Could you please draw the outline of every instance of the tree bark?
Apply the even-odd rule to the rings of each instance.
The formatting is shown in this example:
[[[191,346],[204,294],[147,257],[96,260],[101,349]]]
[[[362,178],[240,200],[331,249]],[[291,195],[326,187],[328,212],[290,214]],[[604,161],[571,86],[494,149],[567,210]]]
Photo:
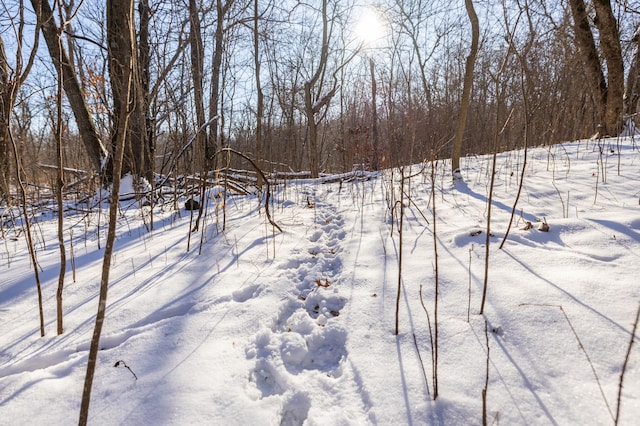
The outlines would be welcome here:
[[[203,71],[204,67],[203,60],[203,45],[198,14],[197,2],[194,0],[189,0],[190,34],[189,38],[190,42],[191,65],[191,69],[193,84],[193,91],[196,114],[196,128],[199,129],[205,125],[204,95],[203,92]],[[206,131],[196,133],[196,150],[205,150],[206,140]],[[200,165],[204,168],[204,164]]]
[[[373,156],[371,166],[373,170],[378,170],[380,166],[380,156],[379,139],[378,124],[377,101],[377,86],[375,76],[375,63],[372,57],[369,60],[371,81],[372,109],[372,140]]]
[[[10,83],[9,79],[8,62],[2,38],[0,36],[0,199],[5,199],[9,203],[10,188],[9,181],[9,176],[11,176],[10,145],[9,136],[10,116],[12,105],[12,96]]]
[[[222,141],[218,134],[220,118],[220,88],[222,68],[222,62],[224,50],[224,22],[226,14],[233,4],[235,0],[216,0],[216,21],[214,39],[215,39],[214,52],[212,62],[211,90],[210,97],[209,120],[211,123],[206,148],[206,157],[209,158],[222,148]]]
[[[139,59],[140,95],[143,109],[144,131],[146,137],[143,143],[146,143],[145,155],[147,167],[145,167],[145,176],[149,182],[153,184],[153,178],[155,151],[155,122],[151,115],[150,53],[149,38],[149,29],[151,14],[151,10],[149,4],[149,0],[139,0],[138,9],[140,25],[139,34]]]
[[[60,335],[64,333],[63,309],[63,301],[64,283],[66,271],[66,251],[64,243],[64,206],[63,191],[65,183],[64,176],[64,166],[63,135],[64,131],[63,110],[63,95],[62,68],[57,68],[58,75],[56,99],[56,116],[55,129],[57,169],[55,193],[58,211],[57,220],[57,231],[60,260],[60,268],[58,278],[58,284],[56,292],[56,304],[57,334]],[[61,51],[62,49],[62,30],[58,35],[58,42]],[[59,64],[63,61],[59,60]]]
[[[315,116],[318,111],[318,104],[321,100],[320,95],[314,94],[314,88],[326,70],[328,54],[328,28],[327,5],[327,0],[322,0],[322,36],[320,57],[318,65],[314,74],[309,80],[304,83],[304,90],[305,112],[307,123],[307,136],[311,177],[316,179],[319,175],[319,158],[320,154],[318,148],[318,124],[316,121]]]
[[[624,102],[624,114],[629,117],[634,116],[637,110],[638,102],[640,99],[640,27],[636,29],[636,30],[631,41],[634,43],[634,51],[627,77],[627,84],[625,89]]]
[[[107,2],[107,42],[109,49],[109,72],[113,102],[113,116],[112,149],[115,153],[121,127],[119,123],[123,111],[129,111],[128,126],[126,134],[124,155],[121,173],[124,175],[130,173],[136,177],[150,176],[153,172],[146,137],[145,115],[138,64],[136,39],[135,38],[134,4],[133,0],[112,0]],[[107,179],[112,181],[115,172],[112,158],[107,167]],[[127,86],[129,82],[129,72],[131,72],[131,89]],[[131,71],[127,68],[133,63]]]
[[[47,0],[30,0],[35,11],[40,14],[42,22],[41,31],[47,45],[50,56],[56,68],[61,68],[64,89],[75,119],[79,133],[89,158],[93,171],[97,173],[101,172],[102,163],[107,153],[99,137],[90,113],[85,101],[85,96],[66,52],[58,42],[58,28],[53,16],[53,12]],[[63,63],[59,63],[61,57]]]
[[[622,118],[624,94],[624,66],[620,41],[617,21],[613,13],[610,0],[592,0],[596,11],[596,16],[594,21],[599,31],[600,37],[600,45],[606,61],[607,67],[607,95],[605,116],[607,132],[610,136],[615,136],[619,135],[623,124]]]
[[[574,28],[576,43],[581,53],[586,73],[592,92],[592,96],[595,104],[599,122],[600,131],[603,135],[607,133],[606,109],[607,101],[607,85],[599,58],[594,38],[589,21],[584,0],[569,0],[570,6],[574,21]]]
[[[258,0],[254,0],[254,16],[253,39],[255,74],[256,90],[257,94],[256,117],[256,152],[255,152],[258,168],[263,169],[262,159],[263,157],[263,125],[264,103],[264,97],[261,84],[260,75],[260,61],[259,38],[259,17]],[[258,175],[257,183],[260,188],[263,184],[260,174]]]
[[[462,145],[470,102],[470,98],[476,57],[477,56],[479,39],[479,21],[472,0],[465,0],[465,5],[471,26],[472,34],[472,41],[469,54],[466,59],[465,72],[459,117],[452,149],[452,172],[455,178],[460,169],[460,158],[462,149]]]

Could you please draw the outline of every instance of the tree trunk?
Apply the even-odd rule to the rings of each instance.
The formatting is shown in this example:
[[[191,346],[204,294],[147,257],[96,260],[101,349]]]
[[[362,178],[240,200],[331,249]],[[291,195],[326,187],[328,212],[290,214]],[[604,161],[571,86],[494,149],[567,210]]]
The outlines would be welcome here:
[[[5,199],[9,205],[10,185],[9,175],[11,177],[10,146],[9,135],[10,117],[12,104],[11,100],[12,96],[8,70],[8,62],[2,38],[0,36],[0,199]]]
[[[55,192],[58,211],[57,220],[57,231],[60,260],[60,268],[58,278],[58,284],[56,294],[56,302],[57,334],[60,335],[64,333],[63,310],[63,299],[64,283],[66,271],[66,251],[64,243],[64,206],[63,191],[65,183],[64,176],[64,166],[63,135],[64,131],[63,110],[63,93],[62,70],[59,66],[57,71],[58,75],[56,99],[56,116],[55,129],[57,170]],[[58,43],[62,51],[62,33],[58,34]],[[57,63],[61,64],[61,57]]]
[[[147,148],[145,151],[146,158],[145,177],[153,185],[153,178],[155,151],[155,136],[154,121],[151,116],[150,67],[149,29],[151,10],[149,4],[149,0],[139,0],[138,10],[140,23],[139,36],[139,65],[140,87],[140,94],[143,108],[145,140]]]
[[[101,173],[102,160],[106,157],[107,152],[100,140],[90,113],[85,101],[85,96],[66,52],[58,42],[58,28],[53,16],[53,12],[47,0],[30,0],[36,13],[40,13],[42,23],[41,30],[49,51],[50,56],[56,68],[61,68],[64,88],[66,95],[75,118],[79,133],[88,155],[94,172]],[[62,58],[62,64],[59,63],[59,58]]]
[[[371,166],[373,170],[378,170],[380,166],[380,155],[379,142],[378,125],[377,102],[377,86],[375,76],[375,64],[373,58],[370,58],[369,62],[370,68],[371,80],[372,102],[372,138],[373,156]]]
[[[209,119],[210,123],[209,136],[206,147],[206,158],[211,158],[214,154],[222,148],[222,142],[218,134],[220,118],[220,84],[222,68],[222,62],[224,50],[224,23],[225,17],[228,11],[233,4],[235,0],[228,0],[224,3],[223,0],[216,0],[216,21],[214,38],[215,38],[214,52],[212,62],[211,89],[210,98]]]
[[[313,110],[312,95],[312,84],[309,82],[305,82],[304,85],[305,113],[307,121],[307,133],[308,155],[311,177],[316,179],[319,175],[319,169],[318,158],[319,156],[317,147],[318,145],[318,137],[317,124],[315,120],[315,114]]]
[[[607,101],[607,85],[599,58],[596,46],[586,10],[584,0],[569,0],[569,2],[574,21],[574,29],[577,46],[581,52],[589,85],[591,87],[593,99],[596,107],[599,123],[599,132],[603,135],[607,133],[606,109]]]
[[[107,2],[107,43],[109,47],[109,71],[113,101],[113,119],[112,148],[115,153],[121,127],[117,121],[121,119],[123,111],[129,113],[125,144],[125,151],[123,160],[122,175],[130,173],[137,177],[146,176],[152,173],[147,142],[146,138],[144,105],[139,74],[135,36],[133,0],[112,0]],[[114,163],[110,161],[107,168],[107,177],[110,181],[114,176]],[[133,64],[132,71],[128,70],[129,64]],[[129,81],[129,72],[133,73]],[[131,83],[131,89],[126,85]]]
[[[193,91],[196,114],[196,129],[201,129],[205,124],[204,96],[203,91],[203,46],[197,4],[196,0],[189,0],[190,34],[191,69],[193,84]],[[206,131],[197,131],[195,142],[196,152],[200,150],[206,154]],[[205,165],[204,162],[201,166],[204,172]]]
[[[328,28],[327,5],[327,0],[322,0],[322,35],[320,59],[314,75],[310,79],[304,83],[304,91],[305,113],[307,121],[307,137],[311,177],[316,179],[319,175],[319,171],[320,167],[319,160],[320,155],[318,147],[318,123],[316,122],[315,115],[321,107],[320,103],[326,103],[330,97],[330,94],[325,95],[325,102],[320,98],[320,94],[316,95],[313,90],[326,69],[328,56]]]
[[[256,152],[255,152],[258,168],[263,169],[262,158],[263,160],[263,125],[264,103],[263,94],[260,77],[260,62],[259,39],[259,17],[258,0],[254,0],[254,26],[253,30],[255,77],[257,97],[256,124]],[[261,174],[258,174],[257,183],[260,188],[264,183],[261,178]]]
[[[465,5],[471,26],[472,34],[472,41],[469,54],[466,59],[465,72],[460,110],[452,151],[452,172],[455,178],[460,169],[460,158],[462,149],[462,145],[470,102],[470,98],[475,62],[478,50],[479,36],[479,23],[477,15],[474,8],[472,0],[465,0]]]
[[[610,0],[592,0],[596,11],[595,23],[598,28],[600,36],[600,45],[606,61],[607,67],[607,93],[605,119],[606,123],[607,133],[612,136],[619,135],[623,125],[622,117],[624,93],[624,66],[618,28],[617,21],[613,13]]]
[[[635,32],[631,41],[634,43],[634,51],[627,78],[627,84],[625,89],[624,102],[624,114],[629,117],[633,117],[637,110],[638,102],[640,99],[640,27],[638,27]]]

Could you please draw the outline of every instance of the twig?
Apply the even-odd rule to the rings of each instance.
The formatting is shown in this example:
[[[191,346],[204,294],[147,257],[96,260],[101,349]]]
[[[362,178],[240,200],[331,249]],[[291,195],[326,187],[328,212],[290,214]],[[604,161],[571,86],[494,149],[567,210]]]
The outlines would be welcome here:
[[[116,367],[122,366],[128,369],[136,380],[138,379],[137,375],[133,372],[131,368],[122,360],[120,360],[115,363],[114,367],[118,368]]]
[[[631,337],[625,358],[620,376],[619,388],[617,400],[616,413],[614,422],[616,426],[619,421],[620,408],[621,404],[621,400],[623,385],[623,380],[626,369],[631,351],[632,346],[634,342],[637,328],[640,317],[640,304],[639,304],[632,332]]]

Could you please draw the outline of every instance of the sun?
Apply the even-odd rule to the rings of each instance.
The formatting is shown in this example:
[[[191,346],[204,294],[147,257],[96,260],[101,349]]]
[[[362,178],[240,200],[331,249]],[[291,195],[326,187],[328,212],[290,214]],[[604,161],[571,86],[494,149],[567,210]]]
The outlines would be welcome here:
[[[364,8],[359,11],[355,27],[355,34],[358,40],[367,47],[372,47],[380,43],[385,35],[386,31],[380,12],[373,8]]]

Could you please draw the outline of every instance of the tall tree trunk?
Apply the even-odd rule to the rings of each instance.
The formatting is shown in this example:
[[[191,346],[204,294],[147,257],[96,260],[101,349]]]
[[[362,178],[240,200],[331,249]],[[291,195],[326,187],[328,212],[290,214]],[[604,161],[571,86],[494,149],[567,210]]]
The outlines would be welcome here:
[[[12,105],[11,97],[12,98],[7,59],[3,41],[0,35],[0,200],[4,199],[9,203],[11,167],[10,154],[10,144],[9,135],[10,117]]]
[[[375,63],[372,57],[369,61],[370,68],[371,80],[372,102],[372,118],[371,116],[373,155],[372,163],[371,165],[373,170],[378,170],[380,166],[380,154],[379,143],[378,124],[377,101],[377,86],[375,76]]]
[[[115,153],[121,127],[117,121],[121,119],[123,111],[129,111],[128,126],[125,143],[125,150],[121,174],[130,173],[137,177],[146,176],[152,173],[146,136],[145,115],[138,64],[134,22],[134,0],[109,0],[107,4],[107,43],[109,47],[109,71],[113,101],[113,117],[112,148]],[[107,168],[107,177],[112,180],[114,176],[114,163],[110,161]],[[129,95],[128,81],[129,63],[133,64],[131,79],[131,92]]]
[[[228,11],[233,4],[235,0],[216,0],[216,19],[214,39],[215,39],[213,59],[212,60],[212,68],[209,116],[210,125],[209,136],[206,148],[206,158],[211,158],[214,154],[222,148],[222,142],[218,135],[219,131],[220,113],[220,87],[222,67],[222,62],[224,50],[224,23],[225,17]]]
[[[146,159],[145,176],[150,183],[153,182],[153,178],[155,151],[155,122],[151,115],[150,71],[150,58],[149,35],[149,30],[151,10],[149,4],[149,0],[139,0],[138,9],[140,26],[139,33],[139,59],[140,95],[143,109],[144,123],[144,129],[146,136],[145,140],[147,148],[145,152]]]
[[[307,137],[309,156],[310,169],[312,178],[318,178],[320,166],[319,161],[320,154],[318,147],[318,124],[315,117],[324,103],[328,102],[330,95],[325,95],[323,100],[320,96],[320,90],[317,95],[314,91],[316,85],[326,70],[328,55],[328,28],[327,5],[327,0],[322,0],[322,34],[320,58],[314,74],[309,80],[304,83],[304,91],[305,113],[307,121]]]
[[[471,26],[472,34],[472,41],[469,54],[466,59],[465,71],[459,117],[452,149],[452,172],[455,178],[460,169],[460,158],[462,149],[462,145],[470,102],[470,98],[476,57],[477,56],[479,39],[479,23],[477,15],[474,8],[472,0],[465,0],[465,5]]]
[[[607,101],[607,85],[599,58],[595,42],[589,21],[584,0],[569,0],[569,2],[574,22],[574,28],[576,43],[581,53],[596,109],[599,121],[598,126],[600,127],[599,132],[603,135],[607,133],[606,109]]]
[[[619,135],[623,124],[622,119],[624,92],[624,68],[617,21],[613,13],[610,0],[592,0],[596,11],[596,16],[594,21],[599,31],[600,39],[600,45],[606,61],[607,67],[607,94],[605,118],[606,122],[607,132],[610,136],[615,136]]]
[[[41,31],[47,45],[50,56],[55,66],[62,69],[63,86],[77,125],[79,133],[91,163],[94,172],[101,173],[102,160],[107,156],[107,151],[100,140],[90,113],[85,101],[85,96],[66,52],[58,42],[58,28],[53,16],[53,12],[47,0],[30,0],[34,9],[41,17],[42,22]]]
[[[634,51],[627,77],[627,84],[625,89],[624,102],[624,114],[629,117],[634,116],[637,110],[638,102],[640,99],[640,27],[638,27],[635,32],[631,40],[634,45]]]
[[[191,71],[194,89],[193,90],[196,114],[196,129],[198,129],[195,141],[196,152],[202,150],[206,153],[206,131],[199,131],[205,124],[204,96],[203,91],[203,71],[204,67],[203,60],[203,47],[197,3],[195,0],[189,0],[190,33],[189,37],[191,58]],[[202,166],[204,171],[205,165],[203,162]]]
[[[263,119],[264,103],[263,94],[260,77],[260,61],[259,38],[259,17],[258,0],[254,0],[254,19],[253,38],[255,74],[257,95],[256,118],[256,151],[255,153],[258,167],[262,170],[263,166],[262,162],[263,158]],[[260,188],[263,184],[260,173],[258,176],[258,185]]]
[[[60,66],[57,70],[58,74],[56,101],[56,118],[55,129],[57,169],[56,189],[56,199],[58,211],[57,220],[57,231],[60,259],[60,268],[58,278],[58,284],[56,294],[56,302],[57,334],[60,335],[64,333],[63,310],[63,299],[64,283],[66,271],[66,251],[64,243],[64,208],[63,191],[65,183],[64,178],[63,131],[64,124],[63,119],[63,95],[62,70]],[[62,50],[62,33],[64,26],[58,35],[58,41],[61,52]],[[59,8],[59,18],[62,23],[62,10]],[[59,66],[63,60],[59,58]]]

